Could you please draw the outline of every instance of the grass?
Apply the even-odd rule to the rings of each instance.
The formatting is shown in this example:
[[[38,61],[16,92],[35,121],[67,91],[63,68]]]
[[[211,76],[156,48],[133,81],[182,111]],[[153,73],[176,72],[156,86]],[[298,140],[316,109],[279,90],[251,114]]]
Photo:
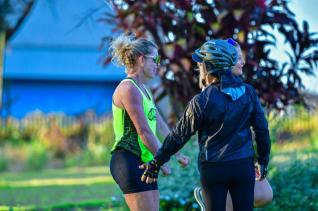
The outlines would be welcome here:
[[[111,177],[109,170],[106,166],[100,166],[96,167],[78,167],[58,169],[50,169],[24,172],[8,172],[0,173],[0,210],[96,210],[127,210],[120,191]],[[318,111],[314,114],[309,116],[308,114],[297,117],[291,117],[280,119],[270,121],[272,140],[272,147],[269,177],[277,198],[272,204],[264,208],[258,210],[270,211],[283,210],[294,210],[309,200],[313,205],[307,206],[308,210],[315,210],[318,206],[318,202],[312,199],[317,197],[318,192],[313,188],[317,181],[315,172],[318,168],[317,164],[318,156],[318,134],[317,130],[318,124]],[[41,157],[28,150],[21,151],[21,147],[15,150],[11,149],[5,152],[18,162],[24,159],[23,155],[34,158],[30,164],[37,164]],[[87,154],[87,156],[69,159],[72,165],[82,165],[86,162],[88,166],[92,165],[91,160],[94,154]],[[170,180],[179,185],[175,189],[170,187],[170,193],[175,194],[177,190],[185,191],[187,185],[182,185],[185,178],[180,175],[181,182],[177,180]],[[7,157],[0,160],[0,169],[9,169],[7,165],[11,164],[10,160],[6,161]],[[102,165],[99,163],[105,163],[105,151],[100,151],[96,157],[104,162],[96,162],[95,165]],[[186,178],[192,177],[189,168],[186,172]],[[198,177],[190,178],[190,184]],[[196,154],[191,162],[196,163]],[[1,158],[3,149],[0,148],[0,158]],[[32,145],[31,149],[35,148],[39,145]],[[192,170],[196,171],[196,164]],[[98,151],[96,146],[93,151]]]
[[[104,176],[106,177],[110,175],[109,170],[107,167],[72,167],[74,168],[58,169],[48,169],[43,171],[39,171],[23,172],[23,174],[19,173],[12,172],[0,173],[1,177],[0,181],[5,180],[22,181],[20,180],[36,179],[61,178],[59,177],[68,178],[87,178],[99,176]]]
[[[106,167],[87,167],[83,168],[75,168],[52,170],[47,170],[39,172],[11,173],[6,173],[0,174],[0,210],[8,210],[12,208],[15,210],[19,209],[26,210],[38,209],[39,207],[45,209],[67,209],[73,207],[79,208],[88,207],[93,207],[105,210],[113,209],[112,206],[118,206],[122,200],[120,192],[111,177]],[[119,196],[116,198],[113,196]]]
[[[108,167],[75,167],[77,168],[51,169],[40,171],[23,172],[21,173],[8,172],[0,174],[0,210],[38,210],[40,209],[47,210],[127,210],[123,202],[122,196],[116,184],[112,179]],[[277,167],[286,165],[286,162],[293,162],[296,160],[305,160],[317,155],[317,136],[313,134],[312,138],[304,137],[303,139],[291,140],[283,143],[279,142],[272,145],[272,154],[271,165]],[[276,210],[270,207],[259,210]],[[272,169],[270,176],[278,170]]]

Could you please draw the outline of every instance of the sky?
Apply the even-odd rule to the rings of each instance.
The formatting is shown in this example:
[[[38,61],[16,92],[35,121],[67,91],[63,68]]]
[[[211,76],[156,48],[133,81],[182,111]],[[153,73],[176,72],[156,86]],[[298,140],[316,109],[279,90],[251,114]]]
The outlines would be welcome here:
[[[318,13],[317,9],[318,1],[316,0],[291,0],[289,4],[289,8],[295,13],[297,22],[302,25],[303,20],[306,20],[308,23],[310,32],[318,32]],[[316,75],[315,77],[309,77],[305,75],[302,75],[303,83],[304,84],[306,89],[312,92],[318,93],[318,69],[317,67],[315,71]],[[280,49],[286,48],[283,43],[284,39],[278,38],[277,48]],[[287,56],[281,53],[276,55],[275,54],[275,58],[279,58],[285,60],[287,60]]]

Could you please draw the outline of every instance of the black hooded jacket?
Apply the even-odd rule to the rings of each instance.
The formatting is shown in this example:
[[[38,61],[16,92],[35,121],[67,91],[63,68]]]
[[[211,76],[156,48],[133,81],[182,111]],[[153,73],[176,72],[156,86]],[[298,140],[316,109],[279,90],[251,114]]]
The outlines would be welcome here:
[[[251,126],[255,134],[255,139],[257,144],[258,160],[259,164],[267,165],[269,161],[270,145],[270,140],[267,121],[260,103],[254,88],[246,83],[240,84],[245,86],[245,93],[234,101],[228,95],[221,91],[221,86],[210,85],[202,92],[194,97],[189,103],[182,117],[179,121],[176,126],[165,139],[155,158],[160,163],[164,163],[168,161],[172,155],[182,148],[185,143],[198,131],[198,140],[200,149],[199,160],[202,162],[214,162],[235,160],[254,156],[254,152],[252,140]]]

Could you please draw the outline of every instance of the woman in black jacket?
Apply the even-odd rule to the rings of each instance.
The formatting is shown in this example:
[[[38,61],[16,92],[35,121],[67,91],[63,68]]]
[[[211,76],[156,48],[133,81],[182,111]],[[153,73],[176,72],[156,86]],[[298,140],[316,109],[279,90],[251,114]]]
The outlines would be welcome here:
[[[271,186],[266,178],[261,180],[260,176],[259,165],[255,164],[255,174],[254,197],[254,203],[253,201],[254,208],[258,208],[263,207],[267,205],[272,202],[273,198],[273,192]],[[211,84],[212,84],[214,80],[210,75],[204,68],[199,69],[201,70],[197,69],[195,70],[199,70],[199,85],[202,90],[202,91]],[[206,207],[201,187],[196,187],[194,190],[194,195],[197,202],[200,205],[201,211],[206,211]],[[232,201],[230,193],[228,191],[227,195],[226,204],[226,211],[232,211],[233,209]],[[236,71],[233,69],[232,73],[237,76],[241,76],[242,74],[242,70]],[[237,49],[239,54],[241,54],[241,49],[240,49],[238,44],[233,40],[234,41],[229,41],[234,44]],[[242,63],[244,64],[244,59]]]
[[[157,180],[159,167],[169,160],[171,155],[178,151],[190,138],[194,134],[198,131],[200,175],[207,210],[225,210],[225,206],[227,191],[231,194],[234,210],[240,210],[244,211],[253,210],[253,197],[255,178],[253,158],[254,152],[250,127],[254,130],[258,154],[258,162],[260,166],[260,179],[264,179],[266,176],[270,150],[270,141],[267,121],[253,86],[244,83],[237,75],[241,75],[244,62],[240,48],[237,43],[231,40],[212,40],[205,43],[193,53],[192,57],[198,64],[199,69],[208,72],[207,80],[210,80],[210,85],[204,91],[194,97],[189,103],[182,117],[176,126],[166,138],[162,146],[153,160],[141,166],[145,171],[141,179],[148,184]]]

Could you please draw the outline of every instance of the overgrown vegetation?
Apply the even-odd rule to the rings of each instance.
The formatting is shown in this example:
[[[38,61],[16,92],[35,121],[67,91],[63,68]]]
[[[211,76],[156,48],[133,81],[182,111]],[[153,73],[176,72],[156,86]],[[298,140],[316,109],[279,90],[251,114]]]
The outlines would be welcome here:
[[[41,140],[41,134],[50,127],[44,124],[40,124],[39,129],[32,129],[32,138],[24,140],[18,138],[30,136],[20,134],[18,128],[11,124],[10,135],[6,135],[7,141],[1,140],[0,169],[8,171],[21,171],[32,170],[32,172],[22,172],[18,174],[6,172],[0,174],[0,204],[5,205],[6,209],[10,206],[31,209],[39,208],[57,210],[63,209],[84,210],[88,209],[109,210],[127,210],[121,194],[111,177],[106,165],[110,157],[109,150],[113,142],[112,126],[110,117],[101,120],[91,121],[86,130],[87,138],[86,144],[75,149],[71,148],[61,154],[54,150],[60,147],[54,147]],[[318,131],[318,111],[309,113],[302,108],[296,107],[290,111],[289,115],[270,117],[270,126],[272,138],[272,149],[269,175],[269,179],[274,191],[274,200],[272,204],[259,210],[318,210]],[[161,177],[159,181],[161,196],[160,206],[162,210],[198,210],[198,206],[195,202],[192,194],[193,188],[199,184],[199,176],[197,170],[197,144],[194,138],[181,151],[190,156],[192,161],[188,169],[182,170],[174,159],[170,163],[172,170],[172,175],[168,177]],[[77,134],[83,134],[78,124],[65,126],[59,126],[64,141],[68,141]],[[35,170],[54,167],[63,169],[44,170],[40,172]],[[80,168],[66,169],[69,166],[84,166]],[[103,166],[95,168],[87,167],[92,165]],[[2,127],[1,136],[5,132]]]
[[[110,117],[106,117],[94,118],[94,116],[87,116],[74,119],[61,115],[51,116],[45,116],[41,114],[35,114],[19,121],[12,119],[8,120],[5,127],[0,127],[0,171],[10,170],[8,171],[39,170],[45,168],[53,168],[77,166],[107,165],[109,161],[109,153],[114,140],[112,121]]]

